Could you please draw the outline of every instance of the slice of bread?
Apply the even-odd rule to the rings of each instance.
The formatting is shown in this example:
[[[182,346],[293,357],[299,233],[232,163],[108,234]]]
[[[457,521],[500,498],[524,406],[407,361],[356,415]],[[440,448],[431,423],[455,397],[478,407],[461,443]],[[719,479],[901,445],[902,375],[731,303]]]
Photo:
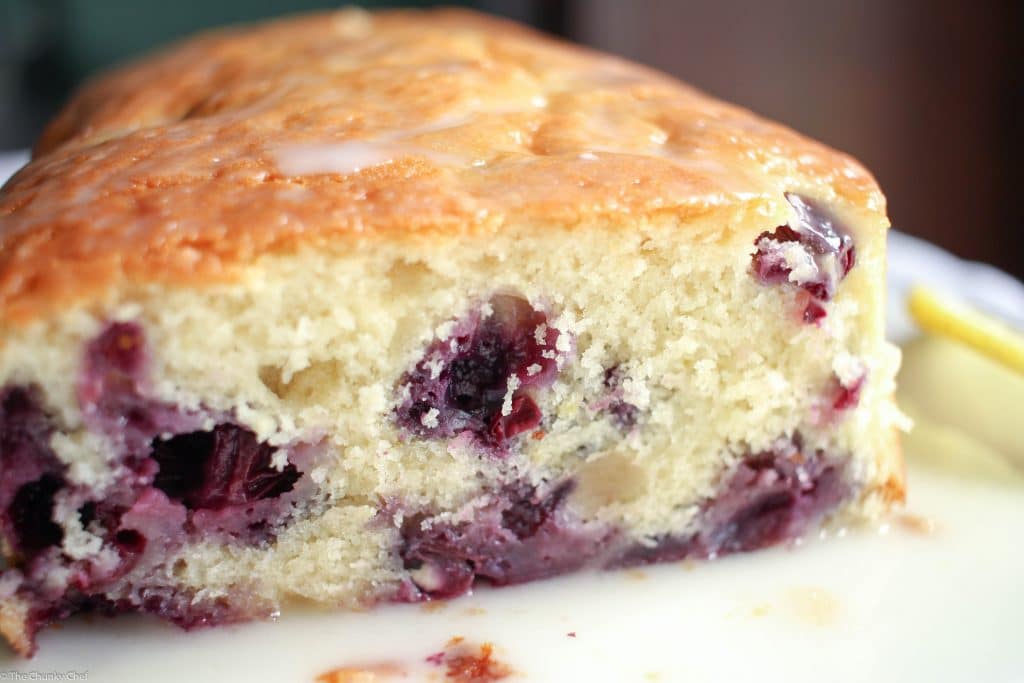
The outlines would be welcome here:
[[[844,525],[876,517],[904,494],[892,395],[898,352],[883,340],[886,217],[883,198],[870,175],[849,158],[642,67],[559,43],[505,22],[459,11],[367,13],[346,10],[205,35],[99,79],[80,92],[40,140],[35,159],[0,192],[0,529],[9,568],[0,577],[0,629],[19,652],[30,654],[38,628],[80,610],[150,612],[187,627],[267,616],[294,599],[346,606],[455,596],[481,581],[503,586],[585,568],[724,555],[790,541],[825,524]]]

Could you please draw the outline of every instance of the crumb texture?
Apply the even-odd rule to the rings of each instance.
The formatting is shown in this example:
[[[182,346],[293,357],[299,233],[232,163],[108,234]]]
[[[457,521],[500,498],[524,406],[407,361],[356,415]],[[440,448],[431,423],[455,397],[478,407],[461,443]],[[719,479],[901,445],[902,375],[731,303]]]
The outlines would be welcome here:
[[[416,250],[376,243],[343,255],[309,250],[259,259],[245,280],[195,289],[152,287],[137,290],[101,315],[80,310],[9,336],[0,353],[5,476],[0,492],[4,536],[20,568],[13,595],[27,602],[29,631],[79,609],[148,610],[187,627],[256,617],[295,599],[355,607],[382,600],[425,600],[460,595],[481,581],[503,586],[579,569],[739,552],[793,539],[827,519],[851,521],[882,509],[876,493],[898,476],[887,437],[892,431],[891,387],[895,358],[880,336],[881,232],[858,239],[858,261],[826,303],[828,316],[810,325],[800,316],[800,290],[761,283],[752,261],[765,220],[756,217],[744,229],[746,240],[704,244],[680,241],[673,221],[637,223],[632,231],[594,228],[584,243],[565,232],[528,231],[502,239],[443,241]],[[74,600],[61,587],[79,576]]]

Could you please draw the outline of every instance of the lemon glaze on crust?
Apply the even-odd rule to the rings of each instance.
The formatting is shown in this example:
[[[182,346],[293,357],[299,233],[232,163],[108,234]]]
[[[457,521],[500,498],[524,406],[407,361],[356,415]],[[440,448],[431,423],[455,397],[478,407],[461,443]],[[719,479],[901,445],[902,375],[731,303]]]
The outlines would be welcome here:
[[[565,44],[504,21],[455,10],[371,14],[350,10],[207,34],[87,84],[46,131],[31,162],[0,193],[0,309],[8,321],[28,321],[62,306],[95,300],[110,289],[140,282],[191,283],[228,278],[261,254],[311,244],[344,249],[347,239],[408,238],[423,231],[495,233],[537,217],[549,228],[569,229],[608,216],[693,215],[728,204],[747,203],[769,215],[781,213],[780,188],[806,192],[874,214],[876,230],[885,228],[884,200],[869,173],[848,157],[648,69]],[[348,173],[353,141],[382,162]]]

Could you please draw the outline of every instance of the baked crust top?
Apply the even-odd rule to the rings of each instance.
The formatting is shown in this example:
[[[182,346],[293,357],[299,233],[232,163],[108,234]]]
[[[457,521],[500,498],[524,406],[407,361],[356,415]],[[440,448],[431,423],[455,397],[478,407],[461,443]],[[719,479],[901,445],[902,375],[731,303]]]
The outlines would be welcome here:
[[[307,244],[334,248],[382,235],[411,240],[440,231],[474,233],[527,223],[570,229],[604,217],[691,216],[740,202],[780,203],[784,190],[801,190],[875,214],[885,226],[885,201],[871,175],[853,159],[739,108],[714,100],[663,74],[613,57],[560,42],[509,22],[461,10],[369,12],[343,10],[204,34],[86,84],[44,132],[32,161],[0,191],[0,316],[9,323],[34,320],[70,305],[86,305],[119,287],[148,282],[189,285],[227,278],[261,254]]]

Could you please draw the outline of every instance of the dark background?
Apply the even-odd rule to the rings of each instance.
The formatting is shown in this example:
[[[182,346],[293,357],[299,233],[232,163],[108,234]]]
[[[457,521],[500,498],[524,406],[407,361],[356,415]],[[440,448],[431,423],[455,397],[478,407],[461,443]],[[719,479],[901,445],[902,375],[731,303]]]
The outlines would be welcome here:
[[[482,0],[462,3],[527,21],[548,31],[654,65],[723,98],[748,107],[857,156],[876,173],[889,198],[892,220],[899,229],[927,238],[967,258],[988,261],[1024,278],[1024,33],[1024,0],[676,0]],[[321,0],[0,0],[0,150],[28,147],[44,123],[79,81],[105,66],[202,27],[340,4]],[[362,2],[364,6],[436,4],[428,2]]]

